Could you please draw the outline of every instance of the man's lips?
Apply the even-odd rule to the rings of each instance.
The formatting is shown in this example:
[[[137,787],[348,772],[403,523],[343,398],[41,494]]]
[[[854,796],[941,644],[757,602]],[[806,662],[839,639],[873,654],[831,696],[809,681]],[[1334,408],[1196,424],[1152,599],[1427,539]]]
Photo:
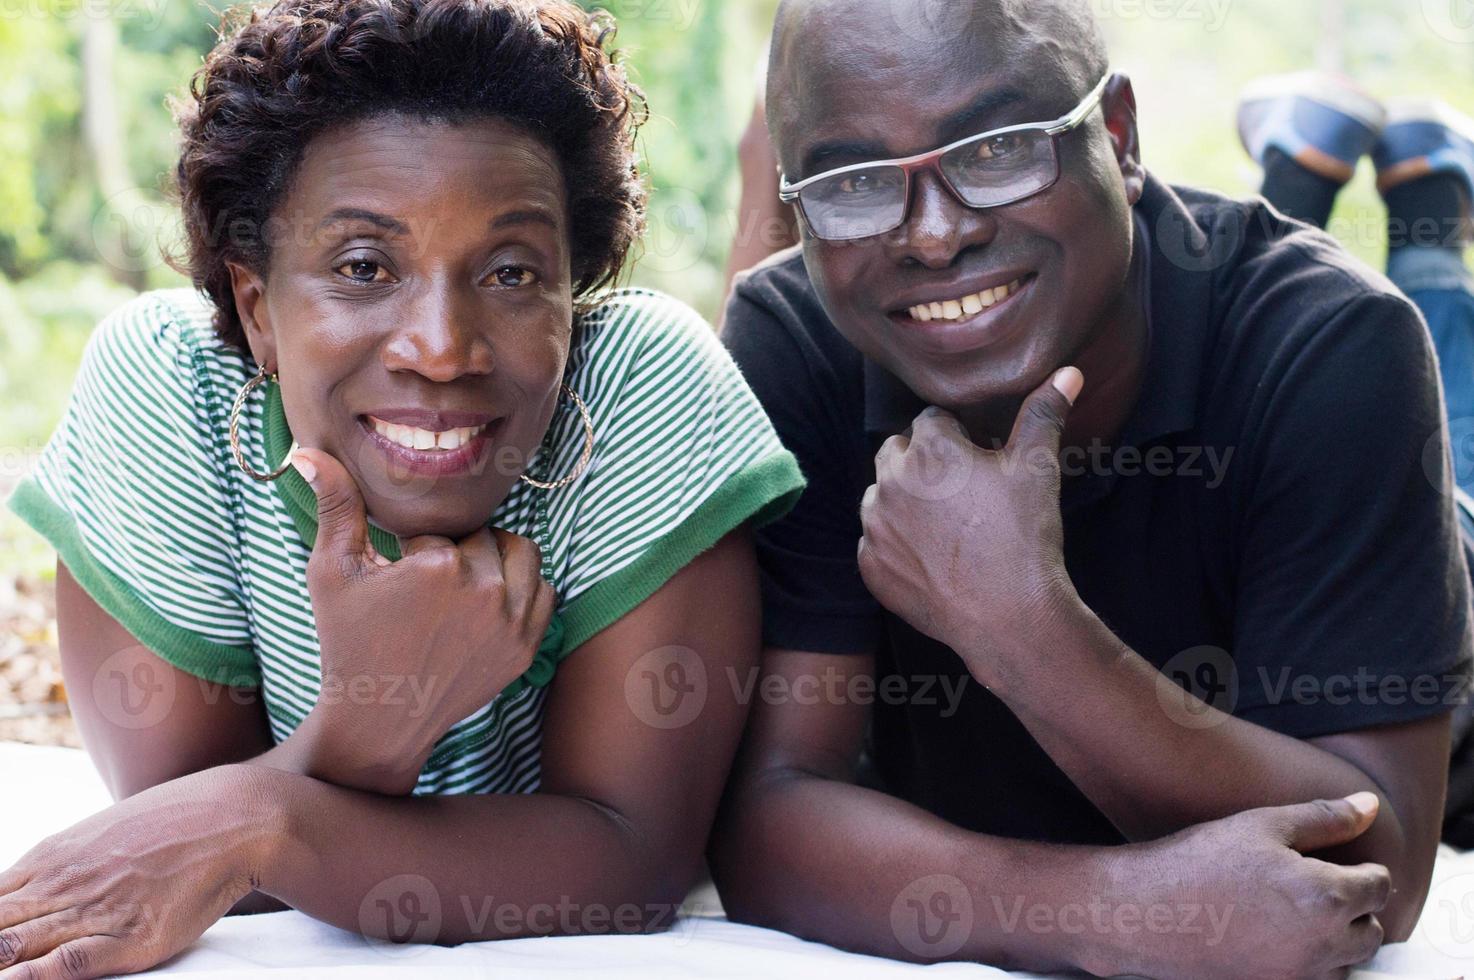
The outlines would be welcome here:
[[[925,313],[918,309],[922,301],[889,315],[889,319],[899,328],[907,343],[936,356],[952,356],[982,349],[1000,343],[1017,332],[1025,320],[1015,313],[1032,293],[1039,276],[1030,271],[996,286],[984,287],[992,294],[985,299],[977,298],[978,293],[964,294],[963,299],[927,300]],[[932,303],[944,303],[939,316],[932,316]]]
[[[892,309],[891,316],[923,323],[936,321],[955,322],[970,318],[1004,301],[1021,290],[1027,281],[1035,276],[1034,271],[1020,268],[1002,271],[964,283],[946,286],[933,286],[900,299]]]

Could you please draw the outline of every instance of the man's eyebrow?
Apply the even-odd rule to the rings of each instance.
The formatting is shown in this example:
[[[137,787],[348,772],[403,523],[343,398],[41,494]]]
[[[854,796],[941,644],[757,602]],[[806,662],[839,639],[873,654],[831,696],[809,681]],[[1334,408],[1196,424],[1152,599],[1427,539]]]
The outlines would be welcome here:
[[[407,234],[409,229],[402,223],[391,217],[366,209],[347,207],[336,209],[325,216],[318,226],[320,229],[339,222],[362,221],[373,225],[392,234],[401,235]]]
[[[1003,110],[1030,101],[1030,96],[1022,90],[1013,88],[991,90],[968,107],[942,120],[939,127],[942,133],[956,134],[955,138],[960,138],[982,129],[992,116]],[[857,161],[892,158],[897,156],[880,143],[860,141],[831,140],[816,144],[805,153],[802,162],[804,175],[812,175],[826,169],[821,165],[830,160],[843,159]]]

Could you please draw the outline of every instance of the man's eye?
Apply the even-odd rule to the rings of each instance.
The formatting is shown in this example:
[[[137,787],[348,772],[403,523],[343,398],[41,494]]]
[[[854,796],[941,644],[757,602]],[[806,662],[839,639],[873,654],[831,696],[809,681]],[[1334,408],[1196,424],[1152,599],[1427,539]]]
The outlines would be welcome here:
[[[516,266],[505,266],[498,269],[493,273],[493,277],[498,285],[509,288],[513,288],[531,285],[536,279],[535,274],[525,268]]]
[[[378,263],[370,260],[353,260],[336,267],[335,271],[347,278],[360,283],[367,283],[387,282],[391,278],[386,270]]]
[[[1017,134],[1008,134],[991,138],[978,144],[977,151],[978,158],[982,160],[996,160],[1006,158],[1018,152],[1023,144],[1023,139]]]
[[[870,172],[859,172],[843,176],[837,180],[837,185],[839,193],[846,196],[862,196],[874,194],[888,189],[895,180],[888,180],[884,175]]]

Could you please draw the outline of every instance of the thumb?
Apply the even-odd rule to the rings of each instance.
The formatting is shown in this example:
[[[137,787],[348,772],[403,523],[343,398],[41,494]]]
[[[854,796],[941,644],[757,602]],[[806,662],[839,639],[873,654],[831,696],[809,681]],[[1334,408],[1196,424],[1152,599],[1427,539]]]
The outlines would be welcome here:
[[[1362,835],[1374,823],[1380,804],[1379,796],[1370,792],[1360,792],[1342,799],[1316,801],[1279,808],[1286,823],[1285,843],[1302,853],[1309,853],[1345,844]]]
[[[340,462],[330,454],[316,449],[299,448],[291,456],[292,464],[313,489],[317,499],[318,531],[312,551],[332,557],[368,557],[371,546],[368,539],[365,508],[361,493],[352,478]]]
[[[1066,367],[1054,373],[1051,378],[1026,398],[1018,413],[1008,444],[1009,449],[1025,451],[1037,447],[1047,447],[1057,451],[1068,415],[1084,384],[1083,374],[1075,367]]]

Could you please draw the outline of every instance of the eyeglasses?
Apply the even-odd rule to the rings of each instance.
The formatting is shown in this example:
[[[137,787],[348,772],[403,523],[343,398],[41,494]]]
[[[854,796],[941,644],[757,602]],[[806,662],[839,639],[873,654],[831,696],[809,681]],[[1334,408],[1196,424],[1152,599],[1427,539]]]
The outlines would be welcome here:
[[[973,208],[991,208],[1013,203],[1042,192],[1059,180],[1058,138],[1081,126],[1099,104],[1112,74],[1108,73],[1073,111],[1055,121],[1023,124],[985,132],[914,157],[857,164],[828,171],[792,184],[783,176],[779,196],[784,203],[798,202],[799,210],[815,237],[828,241],[851,241],[883,234],[904,225],[909,210],[912,176],[919,171],[934,172],[961,202]]]

